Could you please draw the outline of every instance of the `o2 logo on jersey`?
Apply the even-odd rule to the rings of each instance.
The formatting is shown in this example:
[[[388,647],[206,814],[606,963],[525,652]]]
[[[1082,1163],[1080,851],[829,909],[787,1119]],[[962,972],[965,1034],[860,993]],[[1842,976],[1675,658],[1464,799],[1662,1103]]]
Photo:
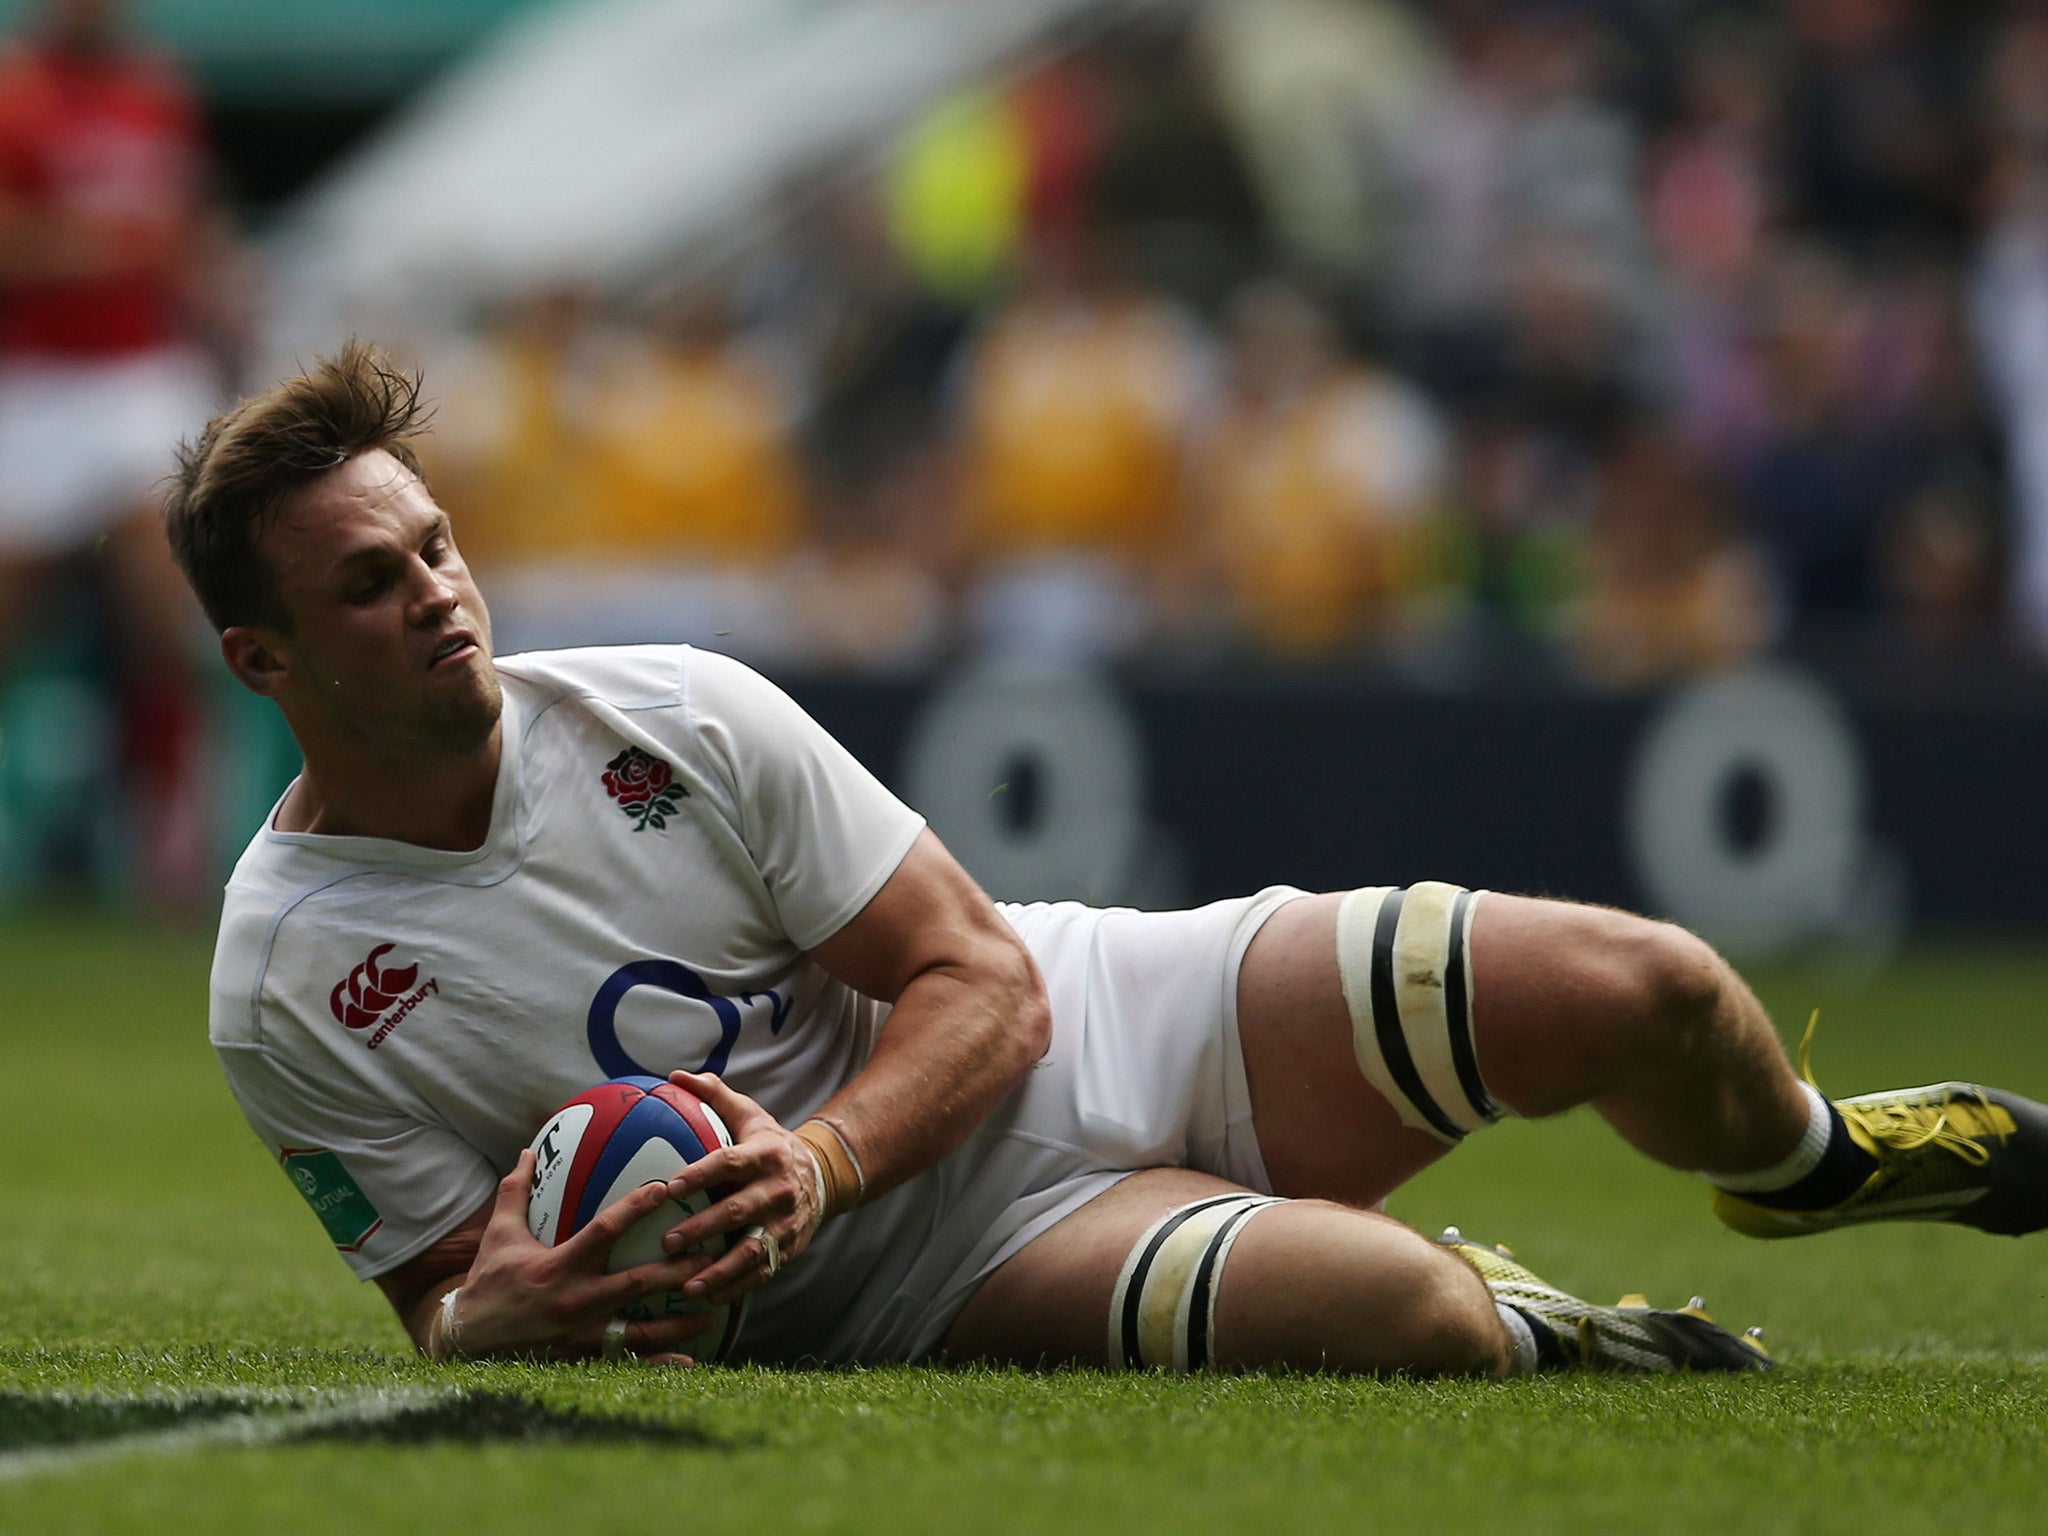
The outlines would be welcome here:
[[[764,997],[770,1002],[770,1032],[778,1035],[789,1013],[790,1001],[774,990],[731,997],[713,993],[699,975],[678,961],[646,958],[618,968],[597,990],[587,1016],[587,1036],[594,1059],[607,1076],[664,1076],[638,1063],[623,1047],[617,1030],[617,1013],[624,998],[637,987],[650,986],[710,1006],[719,1024],[719,1039],[702,1064],[689,1070],[710,1074],[723,1074],[743,1024],[741,1009]]]

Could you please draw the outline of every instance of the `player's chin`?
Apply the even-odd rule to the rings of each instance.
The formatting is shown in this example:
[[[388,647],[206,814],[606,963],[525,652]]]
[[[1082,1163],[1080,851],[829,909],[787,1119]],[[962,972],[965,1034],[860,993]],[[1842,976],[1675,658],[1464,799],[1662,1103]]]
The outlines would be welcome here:
[[[436,663],[425,675],[429,691],[455,694],[486,703],[494,715],[500,704],[502,691],[494,660],[478,646]]]
[[[431,733],[445,745],[472,746],[488,740],[502,713],[502,691],[488,658],[482,658],[482,670],[472,670],[449,679],[447,686],[432,690],[440,696],[426,700]]]

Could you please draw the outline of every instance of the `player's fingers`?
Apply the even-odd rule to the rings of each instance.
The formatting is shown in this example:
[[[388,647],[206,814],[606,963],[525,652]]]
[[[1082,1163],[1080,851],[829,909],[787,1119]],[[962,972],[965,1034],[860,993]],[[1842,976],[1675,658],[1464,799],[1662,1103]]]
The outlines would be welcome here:
[[[521,1150],[512,1169],[500,1180],[494,1206],[487,1225],[491,1227],[508,1227],[516,1224],[522,1231],[527,1229],[527,1211],[530,1200],[536,1157],[531,1148]]]
[[[771,1122],[762,1134],[733,1147],[713,1152],[682,1169],[669,1183],[671,1197],[684,1204],[695,1192],[726,1186],[773,1189],[777,1205],[814,1196],[813,1163],[801,1142]]]
[[[671,1352],[709,1330],[717,1321],[710,1312],[704,1311],[648,1320],[628,1322],[611,1349],[612,1357],[631,1356],[635,1357]],[[585,1359],[606,1357],[607,1333],[613,1319],[603,1318],[579,1331],[560,1351],[563,1357]]]
[[[708,1307],[729,1304],[740,1296],[764,1283],[768,1277],[758,1249],[749,1242],[739,1251],[729,1254],[687,1284],[684,1293],[693,1301],[700,1302]]]
[[[709,1153],[681,1169],[669,1182],[670,1197],[685,1204],[694,1193],[724,1186],[741,1187],[778,1178],[788,1173],[791,1161],[784,1143],[790,1139],[776,1126],[769,1133]]]
[[[732,1232],[788,1214],[795,1208],[797,1195],[789,1181],[760,1181],[747,1185],[682,1221],[662,1238],[664,1250],[673,1253],[689,1252],[723,1233]]]
[[[714,1074],[677,1071],[670,1075],[669,1081],[688,1090],[707,1103],[727,1125],[737,1139],[744,1139],[751,1122],[759,1118],[774,1119],[757,1102],[729,1086],[722,1078]]]
[[[754,1238],[740,1242],[720,1260],[685,1285],[684,1294],[691,1300],[709,1306],[729,1305],[745,1294],[766,1283],[770,1276],[765,1260],[765,1248]]]
[[[602,1266],[614,1243],[635,1223],[659,1208],[669,1198],[666,1184],[652,1182],[638,1187],[602,1210],[585,1226],[559,1245],[557,1249],[570,1264]]]
[[[680,1201],[697,1191],[721,1184],[741,1184],[759,1176],[762,1170],[763,1143],[756,1141],[739,1143],[732,1147],[716,1149],[684,1167],[668,1183],[670,1197]]]
[[[591,1285],[589,1306],[607,1316],[644,1297],[680,1289],[713,1261],[713,1255],[697,1252],[639,1265],[614,1275],[599,1276]]]

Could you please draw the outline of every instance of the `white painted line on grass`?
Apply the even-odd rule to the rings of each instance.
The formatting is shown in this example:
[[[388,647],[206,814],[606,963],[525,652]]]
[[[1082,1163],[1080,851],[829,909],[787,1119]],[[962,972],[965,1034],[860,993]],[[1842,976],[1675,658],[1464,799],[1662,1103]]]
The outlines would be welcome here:
[[[175,1456],[220,1447],[262,1447],[328,1429],[371,1425],[449,1400],[453,1393],[417,1388],[386,1388],[347,1393],[319,1393],[319,1400],[302,1407],[282,1407],[276,1410],[236,1409],[202,1423],[122,1434],[79,1444],[0,1453],[0,1483],[72,1471],[103,1462],[137,1456]],[[118,1398],[77,1394],[52,1395],[98,1406],[153,1402],[174,1409],[182,1405],[199,1406],[206,1399],[180,1396]],[[306,1394],[269,1391],[234,1395],[241,1402],[304,1403]]]

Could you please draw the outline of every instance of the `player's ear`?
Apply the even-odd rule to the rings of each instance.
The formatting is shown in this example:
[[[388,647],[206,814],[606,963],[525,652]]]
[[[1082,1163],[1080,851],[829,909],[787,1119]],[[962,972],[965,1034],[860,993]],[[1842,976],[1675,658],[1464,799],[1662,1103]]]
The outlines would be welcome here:
[[[262,626],[231,626],[220,635],[222,657],[229,669],[246,688],[259,695],[274,697],[281,691],[290,674],[290,663],[272,632]]]

